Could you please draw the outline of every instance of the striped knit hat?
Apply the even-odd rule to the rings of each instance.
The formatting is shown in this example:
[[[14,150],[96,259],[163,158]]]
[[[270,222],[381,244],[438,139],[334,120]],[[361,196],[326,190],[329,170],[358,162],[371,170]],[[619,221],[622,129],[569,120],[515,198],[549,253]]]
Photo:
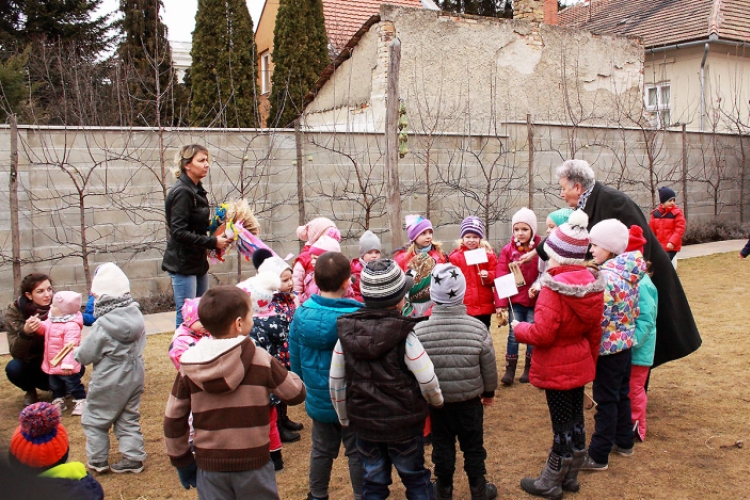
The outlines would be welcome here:
[[[485,237],[484,226],[480,218],[473,216],[469,216],[462,221],[461,226],[460,237],[463,238],[466,234],[471,233],[478,235],[482,239]]]
[[[414,281],[412,277],[405,275],[401,268],[392,259],[377,259],[369,262],[362,272],[360,278],[360,291],[367,308],[384,309],[397,305],[408,291],[412,288]]]
[[[570,216],[568,222],[557,227],[547,238],[544,245],[544,249],[549,257],[564,265],[580,265],[584,263],[590,241],[587,229],[588,223],[588,217],[586,213],[581,210],[576,210]]]
[[[414,242],[421,233],[427,230],[434,230],[431,221],[418,215],[406,215],[405,220],[407,235],[411,243]]]
[[[39,402],[26,407],[21,413],[19,419],[21,424],[16,430],[11,439],[10,448],[10,456],[11,460],[33,469],[45,470],[64,463],[67,461],[69,449],[68,436],[65,428],[61,423],[60,413],[56,406],[43,402]]]

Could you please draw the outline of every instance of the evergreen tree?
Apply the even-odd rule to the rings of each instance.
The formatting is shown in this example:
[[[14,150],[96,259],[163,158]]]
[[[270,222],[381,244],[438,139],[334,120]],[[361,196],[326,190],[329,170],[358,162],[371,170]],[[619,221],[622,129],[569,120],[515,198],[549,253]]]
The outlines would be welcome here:
[[[120,7],[123,17],[118,24],[122,36],[117,53],[122,73],[128,84],[130,107],[130,122],[134,125],[151,126],[171,124],[170,112],[173,108],[175,77],[172,62],[171,47],[167,38],[167,30],[161,19],[160,11],[163,7],[162,0],[120,0]]]
[[[274,33],[274,50],[272,55],[274,66],[270,99],[271,105],[269,120],[270,126],[287,127],[302,112],[305,97],[330,61],[321,0],[280,0]]]
[[[29,55],[29,49],[24,52],[10,57],[4,61],[0,60],[0,123],[5,123],[8,115],[14,113],[18,114],[23,112],[25,108],[24,104],[28,97],[29,91],[26,75],[26,66]]]
[[[192,61],[190,80],[192,94],[190,119],[192,126],[249,127],[257,127],[257,60],[253,24],[245,0],[199,0],[191,53]]]
[[[444,0],[436,2],[441,9],[446,11],[473,15],[477,15],[491,17],[512,18],[512,0]]]

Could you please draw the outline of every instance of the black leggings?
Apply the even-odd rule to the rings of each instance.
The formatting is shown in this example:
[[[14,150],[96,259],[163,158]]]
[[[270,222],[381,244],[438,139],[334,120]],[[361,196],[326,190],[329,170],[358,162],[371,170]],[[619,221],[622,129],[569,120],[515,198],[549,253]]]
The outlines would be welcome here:
[[[584,449],[586,440],[583,407],[584,386],[569,390],[545,390],[554,436],[553,451],[561,456],[572,456],[572,451]]]

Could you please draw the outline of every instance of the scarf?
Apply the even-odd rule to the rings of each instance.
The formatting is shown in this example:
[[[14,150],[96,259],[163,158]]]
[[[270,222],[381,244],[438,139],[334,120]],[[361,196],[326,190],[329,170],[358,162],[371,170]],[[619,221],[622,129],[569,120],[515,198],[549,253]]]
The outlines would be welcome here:
[[[585,209],[586,204],[593,190],[594,186],[592,184],[592,187],[587,190],[583,193],[580,196],[578,201],[577,208],[582,210]]]
[[[428,253],[432,250],[433,246],[431,243],[430,245],[423,247],[419,247],[415,242],[415,247],[417,251],[418,255],[420,253]]]
[[[40,321],[46,321],[50,309],[50,305],[44,306],[40,306],[36,304],[22,295],[16,300],[16,306],[23,315],[25,320],[37,314]]]
[[[79,313],[72,313],[74,314],[70,314],[61,316],[55,316],[49,315],[49,320],[53,323],[66,323],[72,321],[74,321],[78,314]]]
[[[127,293],[118,297],[112,297],[105,295],[101,299],[96,301],[94,305],[94,317],[98,319],[98,318],[119,307],[125,307],[135,302],[134,301],[130,294]]]

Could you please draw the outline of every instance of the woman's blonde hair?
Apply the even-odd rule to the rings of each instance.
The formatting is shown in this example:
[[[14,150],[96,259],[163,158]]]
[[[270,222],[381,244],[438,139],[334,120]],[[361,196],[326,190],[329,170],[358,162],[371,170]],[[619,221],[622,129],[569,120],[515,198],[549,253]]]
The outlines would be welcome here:
[[[173,174],[176,179],[179,179],[184,172],[186,166],[191,163],[196,154],[202,152],[208,155],[209,153],[205,146],[197,144],[188,145],[182,146],[175,157],[175,161],[177,168],[173,170]]]

